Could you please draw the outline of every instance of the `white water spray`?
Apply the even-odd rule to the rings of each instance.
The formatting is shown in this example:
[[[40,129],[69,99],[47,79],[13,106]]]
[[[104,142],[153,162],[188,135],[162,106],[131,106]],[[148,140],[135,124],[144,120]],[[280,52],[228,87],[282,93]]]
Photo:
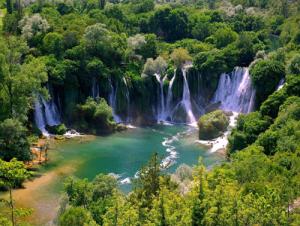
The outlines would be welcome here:
[[[116,101],[117,87],[116,89],[113,87],[111,79],[109,79],[110,90],[109,99],[109,105],[111,106],[112,110],[113,117],[115,121],[115,122],[120,123],[122,121],[120,117],[115,113],[116,105]]]
[[[38,95],[36,100],[35,103],[35,109],[34,116],[36,125],[39,129],[45,136],[49,136],[49,134],[47,130],[46,129],[46,125],[53,126],[58,125],[61,123],[59,114],[55,103],[52,99],[48,101],[45,100],[42,96]]]
[[[159,93],[160,101],[158,102],[157,109],[157,121],[165,121],[167,117],[167,114],[165,104],[165,100],[163,88],[164,82],[167,77],[167,76],[162,77],[160,74],[155,73],[154,75],[160,86]]]
[[[282,89],[285,84],[285,80],[283,77],[279,82],[278,87],[277,85],[276,91]]]
[[[215,103],[220,102],[220,108],[224,110],[237,112],[242,113],[248,113],[252,111],[254,107],[255,97],[255,90],[252,85],[250,76],[249,75],[249,69],[245,68],[237,67],[232,73],[228,74],[223,73],[220,78],[219,83],[212,102]]]

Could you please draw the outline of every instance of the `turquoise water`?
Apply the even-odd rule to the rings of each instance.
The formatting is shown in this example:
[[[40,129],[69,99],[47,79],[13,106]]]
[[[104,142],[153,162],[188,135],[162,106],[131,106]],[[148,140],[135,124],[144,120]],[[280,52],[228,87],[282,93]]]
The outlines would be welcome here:
[[[174,172],[179,165],[183,163],[193,166],[198,163],[199,157],[202,157],[204,163],[208,168],[224,160],[224,157],[216,153],[212,153],[202,148],[195,143],[197,136],[197,129],[189,127],[177,125],[169,126],[158,125],[153,127],[139,128],[129,129],[123,132],[119,132],[105,137],[81,137],[72,139],[65,141],[52,143],[49,152],[49,162],[41,168],[39,172],[40,176],[25,185],[26,189],[21,189],[14,192],[14,198],[18,207],[32,208],[34,212],[27,220],[34,225],[46,225],[54,219],[59,208],[59,202],[63,189],[63,183],[68,176],[75,176],[81,178],[93,179],[98,173],[113,173],[119,175],[120,189],[127,193],[131,190],[130,179],[135,176],[141,167],[147,163],[153,153],[157,152],[162,159],[162,163],[169,166],[164,172],[169,173]]]
[[[93,179],[98,173],[113,173],[119,175],[120,186],[123,191],[129,191],[131,186],[127,178],[133,178],[140,168],[147,163],[153,153],[157,152],[165,164],[169,166],[165,171],[173,173],[180,164],[185,163],[191,166],[197,164],[199,157],[202,157],[205,165],[210,166],[223,160],[221,156],[209,152],[200,147],[194,142],[197,138],[197,130],[191,127],[175,125],[175,126],[158,125],[153,127],[140,128],[136,128],[104,137],[99,137],[87,142],[82,142],[75,140],[66,142],[58,146],[53,157],[54,161],[53,165],[60,165],[72,160],[77,163],[74,171],[72,175],[83,178]]]

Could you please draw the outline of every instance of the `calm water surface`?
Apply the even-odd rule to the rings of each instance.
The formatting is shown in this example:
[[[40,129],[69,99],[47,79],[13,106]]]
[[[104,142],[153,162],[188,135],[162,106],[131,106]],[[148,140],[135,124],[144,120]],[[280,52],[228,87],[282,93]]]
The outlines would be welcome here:
[[[162,164],[171,165],[165,172],[174,172],[179,165],[183,163],[192,166],[196,164],[201,156],[205,165],[209,167],[224,160],[222,156],[203,149],[193,142],[197,139],[197,130],[191,127],[175,125],[171,126],[159,125],[153,127],[140,128],[136,128],[104,137],[95,137],[88,141],[83,138],[75,139],[60,143],[53,148],[49,153],[50,160],[48,164],[41,169],[43,176],[26,185],[26,189],[15,191],[15,198],[19,206],[26,207],[32,207],[35,211],[30,221],[37,225],[43,225],[51,220],[54,216],[58,206],[58,201],[63,189],[63,181],[69,176],[92,179],[99,173],[113,173],[119,176],[120,187],[125,193],[131,190],[130,178],[134,177],[140,168],[145,165],[153,153],[157,152],[162,159]]]

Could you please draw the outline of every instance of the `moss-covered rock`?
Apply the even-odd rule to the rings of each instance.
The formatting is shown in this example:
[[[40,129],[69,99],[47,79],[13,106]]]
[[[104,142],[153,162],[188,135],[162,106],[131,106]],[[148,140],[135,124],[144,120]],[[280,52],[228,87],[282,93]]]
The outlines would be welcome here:
[[[221,110],[218,110],[211,112],[200,117],[198,122],[199,132],[199,139],[206,140],[213,139],[219,137],[227,128],[229,124],[229,120],[227,115]]]
[[[47,130],[50,134],[61,135],[65,134],[67,130],[66,126],[64,124],[61,124],[53,126],[48,126],[47,124],[46,128]]]

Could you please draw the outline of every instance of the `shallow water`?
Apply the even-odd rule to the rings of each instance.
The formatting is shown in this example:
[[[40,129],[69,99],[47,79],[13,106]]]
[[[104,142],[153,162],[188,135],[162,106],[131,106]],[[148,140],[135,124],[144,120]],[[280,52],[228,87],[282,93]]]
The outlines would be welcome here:
[[[197,129],[178,125],[174,126],[158,125],[153,127],[129,129],[128,131],[117,133],[104,137],[96,137],[92,138],[88,141],[80,138],[67,141],[56,145],[53,150],[49,151],[50,162],[42,168],[43,176],[25,184],[26,189],[21,189],[14,192],[16,202],[19,206],[26,207],[31,207],[36,210],[30,220],[33,224],[43,225],[53,219],[57,210],[58,200],[63,188],[63,181],[69,176],[92,179],[99,173],[113,173],[119,175],[120,187],[125,193],[131,190],[130,178],[134,177],[140,168],[145,165],[153,153],[157,152],[162,159],[162,165],[169,165],[165,172],[174,172],[180,164],[185,163],[191,166],[197,164],[199,157],[202,157],[205,165],[209,167],[223,160],[223,157],[216,153],[212,153],[199,147],[195,142],[197,138]]]

